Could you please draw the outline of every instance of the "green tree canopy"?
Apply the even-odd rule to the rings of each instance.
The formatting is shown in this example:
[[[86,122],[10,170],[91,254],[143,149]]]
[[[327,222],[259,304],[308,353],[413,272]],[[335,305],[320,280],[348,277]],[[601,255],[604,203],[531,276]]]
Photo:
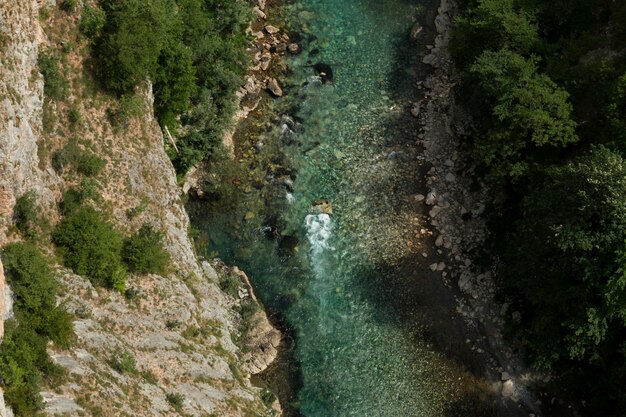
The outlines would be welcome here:
[[[457,27],[454,32],[451,46],[452,52],[458,64],[464,68],[472,63],[481,52],[486,50],[495,51],[505,48],[522,54],[526,54],[532,51],[539,41],[538,30],[533,14],[528,9],[520,8],[517,0],[477,0],[464,14],[457,18]]]
[[[523,319],[525,326],[524,335],[537,363],[547,367],[572,359],[593,363],[601,363],[607,351],[620,351],[613,345],[626,331],[626,162],[621,155],[603,147],[596,147],[589,153],[564,166],[547,169],[541,176],[545,176],[523,200],[523,217],[516,222],[504,259],[507,266],[500,273],[505,285],[516,297],[516,302],[525,314]]]
[[[495,52],[486,51],[477,60],[470,69],[478,84],[484,107],[491,110],[481,122],[484,128],[476,140],[476,152],[478,157],[489,169],[495,178],[516,178],[526,173],[536,150],[543,147],[562,147],[578,140],[575,130],[576,125],[571,116],[572,107],[568,100],[569,94],[553,82],[548,76],[538,73],[534,59],[527,59],[516,53],[506,49]]]

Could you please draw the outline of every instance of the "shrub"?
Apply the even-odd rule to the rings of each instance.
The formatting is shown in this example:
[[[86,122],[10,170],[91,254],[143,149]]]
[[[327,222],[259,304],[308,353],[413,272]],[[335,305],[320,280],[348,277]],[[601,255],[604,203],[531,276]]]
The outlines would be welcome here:
[[[54,274],[43,254],[31,243],[15,243],[6,246],[3,250],[2,254],[7,280],[13,290],[15,318],[6,322],[4,339],[0,347],[0,373],[6,401],[17,415],[33,415],[42,406],[39,385],[43,378],[56,378],[63,372],[51,362],[46,350],[49,339],[62,347],[69,347],[73,338],[71,317],[63,308],[56,305],[56,295],[58,284]]]
[[[161,274],[165,273],[170,258],[168,253],[164,250],[162,242],[162,233],[155,231],[149,224],[144,224],[139,231],[125,241],[123,253],[123,257],[128,266],[131,271],[139,273],[157,273]]]
[[[110,360],[110,364],[113,369],[120,373],[134,373],[136,370],[136,361],[134,357],[129,351],[124,351],[119,353]]]
[[[66,215],[74,211],[90,200],[99,201],[100,196],[97,190],[97,185],[96,181],[90,178],[84,178],[78,188],[70,188],[63,193],[62,200],[60,204],[61,212]]]
[[[70,165],[78,172],[86,176],[97,176],[105,166],[106,162],[90,151],[80,147],[76,139],[71,139],[62,149],[54,153],[52,160],[53,168],[60,173],[66,166]]]
[[[80,21],[79,28],[82,34],[93,41],[101,32],[106,22],[106,14],[103,9],[85,6],[82,12]]]
[[[186,397],[182,394],[178,393],[170,393],[166,394],[166,399],[172,406],[176,411],[180,413],[184,404],[185,398]]]
[[[54,232],[53,237],[66,266],[72,268],[75,273],[88,277],[94,284],[106,286],[124,292],[126,271],[121,261],[121,254],[123,246],[123,239],[119,232],[109,223],[103,219],[101,214],[90,207],[82,207],[67,215],[58,225]]]
[[[57,100],[65,98],[67,91],[67,82],[61,74],[59,68],[59,59],[50,52],[46,51],[39,54],[38,61],[38,65],[44,79],[44,92],[47,97]]]
[[[49,338],[59,345],[68,346],[71,338],[71,329],[70,318],[66,311],[56,305],[56,294],[58,286],[57,280],[44,255],[32,243],[16,243],[6,246],[3,250],[4,268],[10,285],[14,294],[15,310],[16,317],[20,324],[31,328],[39,334]]]
[[[125,127],[128,122],[131,118],[141,116],[143,111],[143,102],[139,96],[131,94],[124,94],[119,99],[116,107],[107,109],[107,115],[111,124],[116,127]]]
[[[30,191],[18,198],[15,205],[13,217],[16,227],[25,237],[30,239],[36,237],[36,228],[38,217],[38,209],[35,202],[36,196],[34,192]]]
[[[61,11],[62,10],[68,12],[74,12],[76,8],[77,2],[77,0],[62,0],[60,4]]]
[[[220,279],[219,284],[220,288],[227,294],[234,298],[238,298],[238,292],[241,282],[239,278],[233,275],[226,275]]]

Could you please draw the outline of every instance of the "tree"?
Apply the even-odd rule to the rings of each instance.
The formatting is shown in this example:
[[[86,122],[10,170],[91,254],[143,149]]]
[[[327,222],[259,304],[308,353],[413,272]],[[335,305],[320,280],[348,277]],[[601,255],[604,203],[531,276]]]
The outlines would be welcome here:
[[[463,68],[468,66],[485,50],[495,51],[505,48],[523,54],[530,53],[539,41],[537,25],[533,15],[526,9],[517,6],[515,0],[478,0],[476,4],[468,8],[466,12],[457,19],[457,26],[454,32],[451,47],[451,51],[458,64]]]
[[[536,363],[542,366],[549,367],[573,360],[586,363],[599,364],[604,360],[606,351],[620,351],[614,344],[626,330],[626,162],[621,155],[603,147],[598,147],[565,166],[546,169],[534,184],[523,203],[523,216],[516,223],[504,257],[504,268],[499,272],[505,286],[515,298],[515,304],[524,312],[523,333]]]
[[[154,79],[158,66],[158,60],[165,42],[168,31],[168,17],[174,15],[171,1],[159,0],[123,0],[119,1],[107,0],[102,5],[107,17],[107,21],[103,29],[102,38],[96,43],[96,49],[99,60],[98,70],[100,78],[108,89],[119,94],[132,92],[134,87],[148,78]]]
[[[557,85],[547,76],[537,72],[535,60],[525,58],[514,52],[505,49],[497,52],[488,51],[482,54],[471,67],[470,71],[478,84],[479,94],[484,99],[484,107],[488,110],[483,120],[480,120],[481,128],[475,146],[477,156],[488,168],[495,179],[518,178],[526,173],[530,162],[537,154],[538,148],[553,147],[562,147],[578,140],[575,131],[576,125],[571,116],[572,107],[568,100],[569,94]]]

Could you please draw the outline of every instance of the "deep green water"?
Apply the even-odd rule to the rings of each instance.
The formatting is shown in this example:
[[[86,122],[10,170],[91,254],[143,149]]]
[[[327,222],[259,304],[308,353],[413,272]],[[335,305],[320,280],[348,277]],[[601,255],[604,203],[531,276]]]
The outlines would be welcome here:
[[[293,29],[302,33],[305,52],[286,59],[293,71],[285,82],[287,95],[275,103],[275,110],[293,115],[271,120],[263,133],[251,141],[252,161],[242,160],[241,169],[250,171],[251,185],[215,203],[194,208],[194,221],[207,234],[208,250],[227,262],[242,267],[250,276],[264,304],[291,327],[296,340],[293,355],[297,363],[301,387],[290,405],[306,417],[432,417],[448,415],[462,396],[466,375],[432,343],[433,321],[447,314],[449,298],[432,299],[434,280],[441,279],[430,274],[421,254],[430,250],[416,237],[419,230],[418,208],[411,204],[410,195],[422,192],[416,140],[417,128],[407,109],[409,101],[420,99],[415,83],[422,74],[418,64],[424,47],[409,41],[409,30],[417,20],[424,20],[426,40],[433,7],[416,0],[302,0],[286,7]],[[334,67],[334,83],[325,85],[316,80],[308,63],[326,62]],[[320,198],[332,203],[333,215],[321,213],[311,206]],[[270,225],[284,237],[268,238]]]

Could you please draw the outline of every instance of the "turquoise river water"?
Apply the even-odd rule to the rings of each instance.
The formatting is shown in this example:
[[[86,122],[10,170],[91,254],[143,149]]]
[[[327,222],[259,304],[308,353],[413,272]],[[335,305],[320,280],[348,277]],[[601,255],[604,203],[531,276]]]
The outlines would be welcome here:
[[[424,44],[432,34],[433,5],[419,0],[302,0],[283,6],[292,31],[300,34],[304,52],[284,58],[292,71],[284,82],[286,95],[272,104],[275,117],[261,122],[260,133],[241,147],[244,155],[233,172],[217,167],[218,182],[228,182],[239,175],[241,188],[212,203],[193,203],[192,219],[205,236],[208,252],[247,271],[259,296],[272,315],[289,329],[293,339],[288,353],[297,385],[284,405],[291,414],[309,417],[428,417],[481,414],[454,414],[479,383],[454,354],[456,339],[464,341],[466,337],[450,325],[454,304],[428,266],[435,255],[419,234],[422,210],[410,197],[422,191],[416,123],[408,111],[411,102],[421,98],[415,83],[425,70],[419,64],[426,46],[411,41],[409,33],[416,21],[424,25]],[[334,82],[322,83],[309,65],[322,62],[333,66]],[[332,204],[332,213],[320,205],[320,199]]]

